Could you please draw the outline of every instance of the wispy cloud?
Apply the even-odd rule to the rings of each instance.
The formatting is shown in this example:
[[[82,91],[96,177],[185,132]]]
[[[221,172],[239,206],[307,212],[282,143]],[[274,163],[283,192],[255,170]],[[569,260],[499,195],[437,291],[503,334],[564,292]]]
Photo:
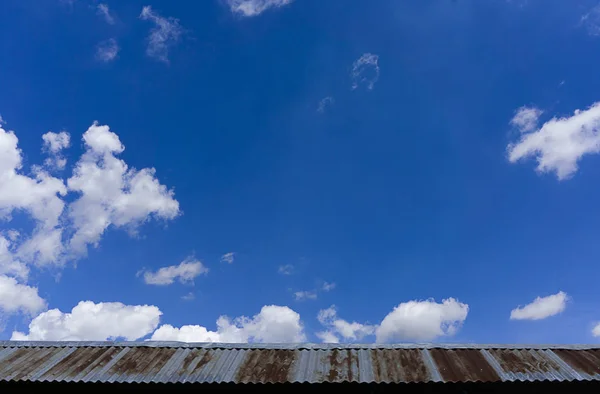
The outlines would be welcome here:
[[[530,303],[522,307],[518,307],[512,310],[510,316],[510,320],[541,320],[558,314],[564,311],[569,298],[565,292],[560,291],[556,294],[544,297],[538,297]]]
[[[115,20],[110,10],[108,5],[103,3],[101,3],[97,5],[97,14],[103,18],[108,24],[114,24]]]
[[[97,45],[96,50],[96,59],[102,62],[107,63],[115,60],[117,56],[120,49],[116,40],[112,38],[107,40],[103,41]]]
[[[321,99],[320,101],[316,112],[323,113],[325,112],[327,108],[331,107],[335,102],[334,98],[330,96]]]
[[[334,282],[324,282],[323,287],[322,285],[322,290],[326,292],[328,292],[334,289],[335,289],[336,285]]]
[[[225,263],[232,264],[234,261],[235,256],[235,252],[230,252],[221,256],[220,261]]]
[[[286,264],[286,265],[279,266],[278,271],[280,274],[285,275],[291,275],[294,271],[294,266],[290,264]]]
[[[315,300],[317,299],[317,295],[316,291],[298,291],[294,293],[294,296],[297,301],[310,300]]]
[[[279,8],[286,5],[290,4],[295,0],[225,0],[233,13],[245,17],[252,17],[257,16],[261,14],[265,11],[272,8]]]
[[[193,292],[189,292],[189,293],[181,297],[183,301],[191,301],[195,299],[195,294]]]
[[[183,29],[180,24],[178,19],[170,17],[163,17],[153,10],[151,6],[144,6],[139,17],[143,20],[147,20],[153,22],[155,26],[151,30],[147,40],[147,47],[146,51],[147,55],[165,63],[169,63],[169,51],[172,46],[178,42],[183,33]]]
[[[588,32],[589,35],[594,36],[600,36],[600,3],[587,11],[580,19],[580,25],[584,27]]]
[[[368,90],[372,90],[379,77],[380,70],[378,62],[379,60],[379,56],[371,53],[365,53],[353,63],[351,75],[352,79],[352,90],[356,89],[361,84],[365,84]]]
[[[170,285],[176,280],[182,283],[191,283],[197,276],[208,273],[209,269],[207,268],[199,261],[189,257],[178,265],[169,266],[160,268],[157,272],[143,271],[138,272],[138,275],[143,275],[143,278],[146,284],[155,285]]]

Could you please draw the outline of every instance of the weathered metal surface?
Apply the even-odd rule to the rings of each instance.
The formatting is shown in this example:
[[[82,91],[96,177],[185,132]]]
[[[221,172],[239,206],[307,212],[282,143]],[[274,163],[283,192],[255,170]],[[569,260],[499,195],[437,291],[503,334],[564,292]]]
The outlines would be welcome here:
[[[160,383],[274,383],[297,382],[320,383],[326,382],[395,383],[456,382],[543,381],[600,380],[600,349],[589,346],[564,347],[555,346],[530,348],[526,347],[493,346],[405,345],[384,346],[372,345],[317,345],[195,344],[143,342],[71,343],[0,342],[0,381],[34,381]]]

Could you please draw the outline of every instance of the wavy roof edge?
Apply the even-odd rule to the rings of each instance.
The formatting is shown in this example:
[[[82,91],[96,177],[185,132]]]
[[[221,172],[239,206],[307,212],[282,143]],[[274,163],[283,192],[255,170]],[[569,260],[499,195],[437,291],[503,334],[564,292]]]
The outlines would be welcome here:
[[[600,344],[536,344],[463,344],[441,343],[413,343],[391,344],[338,344],[296,343],[292,344],[286,343],[232,343],[198,342],[156,341],[0,341],[0,347],[147,347],[180,348],[232,349],[274,349],[307,350],[354,349],[497,349],[544,350],[548,349],[583,350],[589,350],[600,349]]]

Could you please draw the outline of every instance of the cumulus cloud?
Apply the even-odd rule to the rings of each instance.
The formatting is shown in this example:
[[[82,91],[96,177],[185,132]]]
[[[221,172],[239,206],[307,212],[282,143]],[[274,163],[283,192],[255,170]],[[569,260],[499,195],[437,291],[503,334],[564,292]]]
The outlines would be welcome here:
[[[538,297],[530,303],[522,307],[520,306],[512,310],[510,316],[510,320],[541,320],[558,314],[565,310],[566,304],[569,299],[568,295],[564,292],[561,291],[556,294],[544,297]]]
[[[595,337],[600,337],[600,322],[599,324],[598,322],[592,330],[592,335]]]
[[[99,43],[96,47],[96,59],[102,62],[107,63],[115,60],[117,56],[120,49],[118,44],[114,37],[106,40]]]
[[[107,4],[102,3],[97,5],[97,14],[103,18],[108,24],[114,24],[115,20],[111,13],[111,12]]]
[[[42,310],[46,309],[46,301],[38,295],[38,288],[28,286],[23,284],[19,284],[15,278],[9,277],[4,275],[0,275],[0,310],[5,313],[11,314],[20,312],[29,315],[34,315]]]
[[[33,219],[35,225],[31,233],[21,236],[15,231],[3,233],[0,242],[0,274],[5,274],[24,280],[28,269],[24,265],[43,265],[52,264],[61,265],[68,259],[76,259],[86,254],[88,245],[97,245],[104,231],[110,226],[124,228],[134,234],[139,225],[153,218],[166,220],[175,218],[180,212],[172,191],[159,183],[152,168],[137,170],[128,168],[127,163],[115,157],[125,149],[117,136],[107,127],[94,123],[82,136],[87,150],[76,163],[72,176],[66,182],[49,174],[40,166],[32,166],[30,174],[26,174],[22,167],[22,153],[18,146],[18,140],[14,132],[0,128],[0,220],[10,222],[15,211],[25,213]],[[43,135],[43,150],[61,160],[61,151],[70,145],[70,138],[67,132],[55,133],[50,132]],[[65,202],[67,194],[71,192],[74,198],[67,206]]]
[[[280,274],[285,275],[290,275],[293,273],[294,269],[293,265],[289,264],[285,265],[279,266],[278,271]]]
[[[232,320],[225,316],[219,317],[216,323],[216,331],[211,331],[200,325],[187,325],[177,328],[170,325],[162,325],[152,335],[151,340],[162,341],[207,342],[241,343],[248,342],[266,342],[271,343],[304,342],[306,338],[302,322],[298,313],[287,307],[272,305],[262,307],[261,312],[251,318],[243,316]]]
[[[319,113],[323,113],[325,112],[327,108],[331,107],[335,102],[334,98],[330,96],[324,98],[319,102],[317,110]]]
[[[190,257],[183,261],[178,265],[163,267],[155,272],[151,272],[149,271],[143,272],[143,278],[146,284],[155,285],[171,285],[176,279],[181,283],[191,283],[197,276],[208,273],[209,269],[204,266],[201,262]]]
[[[183,33],[183,29],[180,24],[178,19],[170,17],[169,18],[163,17],[153,10],[151,6],[144,6],[140,15],[141,19],[153,22],[154,26],[151,30],[147,40],[147,47],[146,51],[147,55],[165,63],[169,63],[168,57],[170,48],[178,41]]]
[[[265,11],[272,8],[279,8],[292,3],[294,0],[226,0],[232,13],[240,15],[244,17],[251,17],[259,15]]]
[[[220,261],[226,263],[231,264],[234,262],[235,254],[234,252],[230,252],[221,256]]]
[[[362,84],[366,85],[367,89],[372,90],[379,77],[380,69],[378,63],[379,58],[377,54],[365,53],[353,63],[351,75],[352,79],[352,89],[355,89]]]
[[[154,168],[130,169],[125,162],[116,156],[125,150],[117,134],[110,131],[109,127],[95,122],[83,135],[86,150],[74,168],[73,175],[67,182],[70,191],[79,193],[79,198],[70,205],[68,215],[72,222],[75,231],[69,242],[69,247],[75,254],[85,255],[88,245],[96,246],[105,230],[111,225],[135,232],[138,226],[151,218],[170,220],[179,215],[179,205],[173,196],[173,191],[169,190],[156,179]]]
[[[376,330],[376,341],[380,343],[394,341],[429,341],[442,336],[450,336],[454,334],[466,319],[469,309],[467,304],[461,303],[453,298],[448,298],[437,304],[434,300],[412,301],[402,303],[386,316]]]
[[[317,318],[320,323],[327,328],[326,331],[316,333],[316,335],[325,342],[330,343],[338,343],[340,338],[349,341],[361,340],[365,337],[371,335],[375,332],[376,326],[367,324],[363,324],[356,322],[349,322],[338,317],[336,308],[333,304],[331,307],[319,311]]]
[[[523,132],[519,141],[509,144],[507,148],[509,161],[513,163],[529,157],[534,157],[537,161],[537,171],[541,173],[548,172],[555,172],[558,179],[563,180],[572,176],[578,170],[578,162],[584,155],[600,152],[600,101],[585,110],[576,110],[571,117],[553,118],[545,123],[539,128],[534,127],[528,130],[530,123],[525,122],[526,128],[520,130]]]
[[[156,306],[144,305],[127,305],[117,302],[95,303],[91,301],[81,301],[70,312],[64,313],[57,309],[52,309],[42,313],[33,319],[29,325],[29,334],[16,331],[12,334],[12,340],[76,341],[94,341],[113,340],[121,338],[128,340],[135,340],[143,337],[154,331],[158,325],[162,313]]]
[[[47,167],[62,170],[66,165],[67,161],[61,153],[62,150],[68,148],[70,145],[70,134],[64,131],[59,133],[49,132],[43,135],[42,134],[43,144],[43,151],[49,153],[50,157],[46,159],[45,163]]]

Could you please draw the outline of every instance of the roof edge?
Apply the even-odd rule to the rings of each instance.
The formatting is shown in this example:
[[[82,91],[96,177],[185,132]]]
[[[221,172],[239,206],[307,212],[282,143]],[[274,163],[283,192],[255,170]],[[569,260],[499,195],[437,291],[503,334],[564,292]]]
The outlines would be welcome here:
[[[235,349],[264,349],[317,350],[344,349],[470,349],[550,349],[583,350],[600,349],[600,344],[573,344],[569,345],[563,344],[474,344],[430,343],[370,344],[332,344],[326,343],[320,344],[310,343],[219,343],[160,341],[0,341],[0,347],[147,347],[180,348]]]

